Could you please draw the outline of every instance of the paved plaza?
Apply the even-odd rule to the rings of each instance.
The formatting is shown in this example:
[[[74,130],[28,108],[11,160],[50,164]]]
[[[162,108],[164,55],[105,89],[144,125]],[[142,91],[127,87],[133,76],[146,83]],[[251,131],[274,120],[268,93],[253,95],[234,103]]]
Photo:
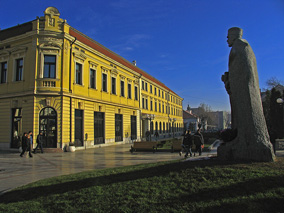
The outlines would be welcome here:
[[[111,168],[124,166],[135,165],[145,163],[152,163],[171,160],[184,159],[177,152],[173,153],[163,151],[159,151],[155,153],[149,152],[138,152],[130,153],[130,144],[124,144],[122,145],[115,145],[98,148],[77,151],[73,153],[72,152],[56,153],[33,154],[33,158],[29,158],[28,156],[20,157],[20,152],[14,152],[0,151],[0,195],[17,187],[43,179],[57,176],[64,175],[97,169]],[[194,157],[188,159],[190,160],[205,159],[208,157],[208,153],[204,153],[201,157]],[[276,154],[283,157],[284,150]]]

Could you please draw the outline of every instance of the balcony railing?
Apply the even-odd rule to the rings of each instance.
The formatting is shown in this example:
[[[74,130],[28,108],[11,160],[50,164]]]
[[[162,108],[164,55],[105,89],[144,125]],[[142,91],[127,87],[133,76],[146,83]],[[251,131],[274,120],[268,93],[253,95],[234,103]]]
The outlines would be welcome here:
[[[60,80],[58,79],[53,79],[41,78],[43,79],[38,79],[38,85],[39,87],[50,88],[55,87],[53,88],[58,87],[60,86],[58,84]]]
[[[49,81],[42,81],[42,86],[45,87],[55,87],[56,86],[56,82],[55,81],[51,81],[47,80]]]

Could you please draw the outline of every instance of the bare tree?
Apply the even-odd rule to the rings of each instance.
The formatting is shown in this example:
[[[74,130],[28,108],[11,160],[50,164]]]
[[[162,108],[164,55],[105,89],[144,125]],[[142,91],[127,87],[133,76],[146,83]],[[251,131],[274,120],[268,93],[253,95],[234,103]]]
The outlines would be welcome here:
[[[266,81],[266,84],[268,88],[268,90],[270,90],[275,87],[279,85],[283,85],[281,81],[275,77],[273,77],[269,79]]]

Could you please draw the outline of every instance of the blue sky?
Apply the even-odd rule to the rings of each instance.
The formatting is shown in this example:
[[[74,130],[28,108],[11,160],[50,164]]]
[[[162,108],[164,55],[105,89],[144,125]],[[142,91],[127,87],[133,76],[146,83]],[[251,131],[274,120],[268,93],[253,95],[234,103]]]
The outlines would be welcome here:
[[[231,27],[237,26],[244,30],[243,38],[249,42],[253,49],[257,60],[260,88],[265,88],[267,80],[274,77],[283,82],[284,78],[284,0],[95,0],[86,0],[76,1],[64,0],[18,1],[12,0],[8,1],[0,0],[1,9],[0,18],[0,28],[4,29],[33,20],[38,16],[42,16],[45,9],[50,6],[56,7],[60,13],[60,17],[67,20],[68,24],[130,61],[137,60],[137,66],[162,82],[184,99],[184,109],[188,104],[192,107],[198,107],[201,102],[210,105],[213,110],[230,110],[229,99],[221,80],[221,75],[228,70],[228,57],[230,49],[226,42],[227,30]]]

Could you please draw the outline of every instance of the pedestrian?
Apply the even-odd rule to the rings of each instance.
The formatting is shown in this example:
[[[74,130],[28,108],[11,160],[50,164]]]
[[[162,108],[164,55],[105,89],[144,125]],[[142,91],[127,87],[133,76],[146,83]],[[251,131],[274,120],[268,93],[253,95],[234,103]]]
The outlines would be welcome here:
[[[179,155],[181,156],[183,149],[185,152],[185,156],[183,157],[187,158],[189,153],[191,158],[192,156],[192,149],[193,143],[192,139],[191,132],[189,129],[184,135],[184,137],[182,147],[182,151],[180,151]]]
[[[151,134],[149,130],[147,128],[146,135],[146,141],[150,141],[150,134]]]
[[[33,135],[32,131],[29,131],[28,136],[30,137],[28,137],[30,140],[30,148],[32,152],[33,149]]]
[[[37,137],[37,145],[35,149],[34,150],[34,154],[36,154],[37,149],[40,148],[41,149],[41,153],[43,153],[43,144],[42,146],[43,142],[43,136],[42,132],[40,132]]]
[[[30,144],[30,139],[28,138],[29,136],[25,131],[22,137],[22,151],[20,155],[20,157],[23,157],[24,154],[27,150],[29,153],[29,157],[33,157],[31,153]]]
[[[156,138],[156,142],[158,140],[159,136],[158,131],[156,130],[154,135]]]
[[[194,143],[196,147],[194,155],[194,157],[197,152],[199,153],[199,156],[201,156],[202,152],[202,147],[204,147],[204,143],[203,134],[202,136],[201,132],[199,128],[196,133],[194,135]]]

